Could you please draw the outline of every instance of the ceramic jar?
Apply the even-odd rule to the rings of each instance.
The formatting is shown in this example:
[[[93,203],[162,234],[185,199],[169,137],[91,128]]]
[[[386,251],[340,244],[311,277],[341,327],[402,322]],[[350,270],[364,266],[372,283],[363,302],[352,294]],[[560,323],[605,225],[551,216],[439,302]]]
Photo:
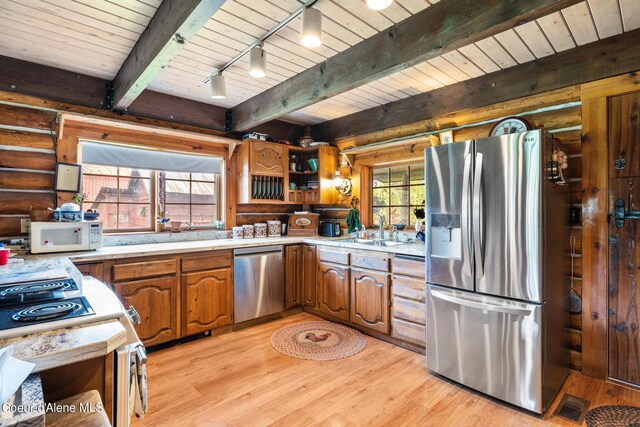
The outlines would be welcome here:
[[[245,239],[248,238],[254,238],[254,225],[244,225],[242,226],[243,230],[243,236]]]
[[[281,221],[267,221],[268,233],[268,237],[280,237],[281,235]]]
[[[242,226],[236,226],[232,228],[232,235],[233,239],[241,239],[243,238],[244,230]]]
[[[267,224],[265,223],[256,223],[255,225],[254,223],[255,229],[255,237],[258,238],[262,238],[267,237]]]

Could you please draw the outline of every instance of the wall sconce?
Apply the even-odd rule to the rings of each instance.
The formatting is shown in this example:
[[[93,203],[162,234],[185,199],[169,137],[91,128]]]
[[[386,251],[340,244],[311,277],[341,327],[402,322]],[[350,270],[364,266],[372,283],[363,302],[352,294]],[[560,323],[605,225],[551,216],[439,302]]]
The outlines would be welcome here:
[[[336,170],[335,175],[333,182],[334,186],[339,193],[343,195],[347,196],[351,194],[352,187],[352,183],[350,178],[343,178],[340,170]]]

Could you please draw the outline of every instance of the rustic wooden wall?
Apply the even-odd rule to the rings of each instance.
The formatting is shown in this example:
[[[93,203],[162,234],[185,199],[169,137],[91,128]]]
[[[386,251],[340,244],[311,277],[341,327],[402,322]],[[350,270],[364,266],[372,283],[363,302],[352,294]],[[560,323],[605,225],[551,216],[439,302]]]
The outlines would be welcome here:
[[[20,219],[27,218],[29,209],[55,208],[55,195],[53,191],[54,174],[56,161],[55,152],[55,112],[4,105],[0,105],[0,236],[9,236],[20,235]]]

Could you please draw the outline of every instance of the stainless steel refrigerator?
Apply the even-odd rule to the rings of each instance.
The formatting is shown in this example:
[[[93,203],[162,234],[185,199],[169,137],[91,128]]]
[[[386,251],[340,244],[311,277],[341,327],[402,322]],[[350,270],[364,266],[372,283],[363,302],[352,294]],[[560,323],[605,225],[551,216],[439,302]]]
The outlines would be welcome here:
[[[426,247],[427,309],[427,368],[454,381],[507,402],[538,413],[546,410],[568,374],[569,356],[564,330],[569,318],[565,303],[569,290],[569,281],[564,272],[565,249],[569,238],[569,205],[567,187],[558,184],[562,177],[553,157],[555,143],[540,130],[437,146],[425,149],[427,242]]]

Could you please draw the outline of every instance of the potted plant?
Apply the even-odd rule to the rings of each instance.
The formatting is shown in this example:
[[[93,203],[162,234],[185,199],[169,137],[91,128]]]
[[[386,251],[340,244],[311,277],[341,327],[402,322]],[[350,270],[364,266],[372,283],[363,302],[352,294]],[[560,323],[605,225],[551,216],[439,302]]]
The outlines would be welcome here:
[[[423,205],[419,207],[414,208],[414,214],[417,218],[415,226],[416,231],[419,232],[423,223],[423,221],[425,217],[425,210],[424,206],[425,202],[423,199]]]

